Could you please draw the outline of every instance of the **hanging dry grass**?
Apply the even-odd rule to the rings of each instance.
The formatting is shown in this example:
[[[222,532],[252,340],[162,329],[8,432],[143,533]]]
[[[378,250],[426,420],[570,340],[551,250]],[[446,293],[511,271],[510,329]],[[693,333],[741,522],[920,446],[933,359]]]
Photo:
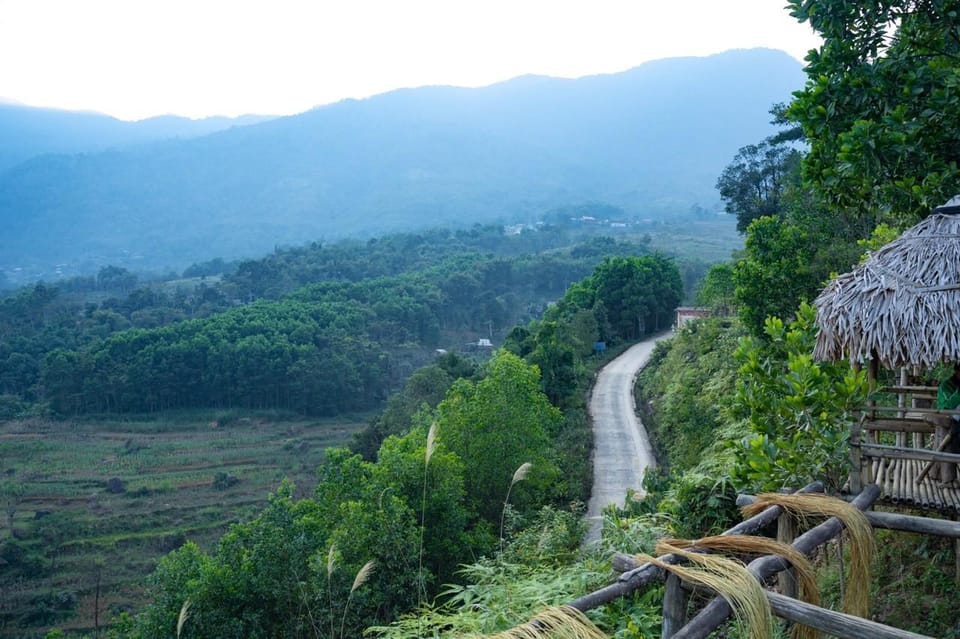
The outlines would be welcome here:
[[[770,606],[762,587],[742,562],[722,556],[696,553],[659,541],[654,551],[659,555],[672,553],[687,559],[692,565],[680,565],[668,564],[652,556],[639,554],[635,557],[641,562],[649,562],[689,582],[705,586],[715,591],[728,602],[738,623],[746,629],[751,639],[767,639],[773,636],[773,619]]]
[[[755,555],[779,555],[788,560],[795,569],[800,600],[819,607],[821,600],[814,569],[808,558],[801,552],[789,545],[772,539],[747,535],[722,535],[705,537],[697,540],[666,539],[662,542],[673,547],[691,550],[698,549],[729,553],[739,553]],[[792,632],[794,639],[815,639],[819,635],[815,629],[799,624],[794,624]]]
[[[744,515],[749,517],[773,505],[779,505],[795,516],[801,519],[812,516],[828,518],[837,517],[848,531],[852,540],[850,566],[849,583],[844,602],[844,612],[864,618],[869,616],[869,599],[871,564],[875,551],[875,545],[872,527],[864,514],[855,507],[842,500],[824,494],[784,494],[769,493],[758,495],[755,502],[740,509]]]
[[[567,639],[606,639],[606,635],[597,628],[580,610],[567,606],[548,608],[538,614],[529,622],[493,636],[493,639],[540,639],[544,638]]]
[[[813,357],[819,360],[838,360],[847,358],[854,362],[864,362],[876,357],[885,368],[891,369],[903,366],[933,367],[943,362],[960,361],[960,215],[936,213],[930,216],[872,254],[865,263],[833,280],[816,299],[818,335]]]

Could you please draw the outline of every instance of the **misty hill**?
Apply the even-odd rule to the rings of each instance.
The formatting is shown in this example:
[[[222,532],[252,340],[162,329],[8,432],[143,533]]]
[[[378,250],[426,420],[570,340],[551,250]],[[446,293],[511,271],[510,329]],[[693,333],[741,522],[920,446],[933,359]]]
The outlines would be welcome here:
[[[770,104],[788,99],[804,82],[800,64],[782,52],[758,49],[734,51],[706,58],[677,58],[648,63],[626,72],[572,80],[527,76],[480,89],[433,87],[396,91],[360,101],[349,100],[300,114],[197,138],[79,156],[44,156],[0,174],[0,269],[50,273],[52,263],[91,269],[109,263],[136,268],[185,265],[214,256],[260,255],[276,245],[433,226],[535,220],[554,207],[599,200],[624,209],[628,216],[659,217],[717,203],[714,180],[740,147],[770,134]]]
[[[238,118],[214,117],[195,120],[173,116],[160,116],[134,122],[123,121],[103,114],[34,107],[0,102],[0,171],[6,170],[17,164],[35,156],[49,153],[68,154],[97,151],[158,141],[170,138],[188,138],[206,135],[235,126],[247,125],[267,120],[270,116],[243,116]]]

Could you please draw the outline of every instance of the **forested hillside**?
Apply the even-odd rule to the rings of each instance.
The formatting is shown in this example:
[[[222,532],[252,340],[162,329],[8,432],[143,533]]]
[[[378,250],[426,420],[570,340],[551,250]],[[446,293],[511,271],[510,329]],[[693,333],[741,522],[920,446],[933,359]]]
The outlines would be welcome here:
[[[713,211],[718,200],[712,188],[715,177],[743,139],[761,137],[770,131],[765,112],[773,102],[784,100],[803,83],[798,63],[782,52],[750,49],[703,58],[661,59],[622,73],[569,80],[530,76],[479,89],[432,87],[397,91],[360,101],[345,101],[300,114],[191,140],[169,141],[132,150],[35,158],[0,175],[0,272],[20,284],[61,273],[70,276],[110,264],[134,270],[180,268],[216,255],[229,259],[259,255],[279,245],[297,245],[316,239],[332,240],[447,225],[536,223],[553,208],[600,201],[624,210],[617,223],[687,214],[694,206]]]
[[[395,235],[365,242],[318,243],[229,266],[220,261],[193,266],[186,273],[229,272],[181,284],[138,284],[136,276],[116,267],[103,268],[96,277],[72,279],[59,285],[38,284],[0,300],[0,394],[6,416],[50,411],[59,415],[153,411],[175,408],[272,408],[316,416],[375,408],[439,347],[462,351],[465,343],[503,335],[513,326],[536,316],[571,283],[587,275],[605,256],[647,254],[646,246],[583,234],[581,242],[567,247],[568,235],[547,229],[507,237],[499,227],[476,227],[468,232],[437,231],[416,235]],[[620,302],[611,300],[612,313]]]

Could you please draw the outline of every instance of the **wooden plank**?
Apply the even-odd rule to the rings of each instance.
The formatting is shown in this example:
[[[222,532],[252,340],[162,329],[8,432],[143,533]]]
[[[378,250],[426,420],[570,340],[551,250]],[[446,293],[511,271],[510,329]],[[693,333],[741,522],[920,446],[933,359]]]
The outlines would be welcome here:
[[[765,591],[774,613],[780,617],[818,629],[830,635],[844,639],[861,639],[866,636],[875,639],[932,639],[930,637],[891,627],[858,617],[817,607],[780,594]]]
[[[662,627],[662,639],[671,639],[686,623],[687,604],[689,599],[689,593],[681,587],[681,579],[673,574],[669,574],[666,579],[663,604]]]
[[[917,459],[925,461],[940,461],[945,462],[960,463],[960,454],[908,448],[883,445],[862,445],[861,447],[864,453],[871,456],[882,457],[897,459]]]
[[[929,422],[921,420],[906,418],[899,419],[895,418],[883,418],[872,420],[865,420],[862,425],[863,430],[890,432],[903,432],[929,434],[934,432],[935,426]]]
[[[792,544],[799,532],[798,523],[794,517],[787,511],[778,518],[777,541],[786,544]],[[796,598],[798,594],[798,588],[795,569],[791,568],[778,574],[778,579],[782,593],[790,597]]]
[[[918,395],[929,395],[933,398],[937,397],[938,387],[934,386],[916,385],[897,385],[895,386],[888,386],[883,388],[881,392],[900,393],[906,393]]]

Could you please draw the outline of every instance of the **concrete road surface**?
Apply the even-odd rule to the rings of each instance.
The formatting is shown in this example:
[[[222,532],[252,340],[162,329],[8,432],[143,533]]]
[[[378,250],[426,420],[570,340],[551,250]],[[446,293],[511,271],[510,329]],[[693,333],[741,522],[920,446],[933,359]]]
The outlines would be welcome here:
[[[648,466],[655,467],[656,461],[644,426],[636,415],[633,389],[636,376],[648,360],[656,341],[669,337],[671,333],[663,333],[635,345],[604,367],[599,373],[591,395],[589,406],[594,438],[593,464],[594,470],[593,491],[589,502],[587,515],[589,526],[587,544],[599,541],[602,527],[601,514],[603,508],[612,503],[622,506],[629,488],[640,492],[644,471]]]

